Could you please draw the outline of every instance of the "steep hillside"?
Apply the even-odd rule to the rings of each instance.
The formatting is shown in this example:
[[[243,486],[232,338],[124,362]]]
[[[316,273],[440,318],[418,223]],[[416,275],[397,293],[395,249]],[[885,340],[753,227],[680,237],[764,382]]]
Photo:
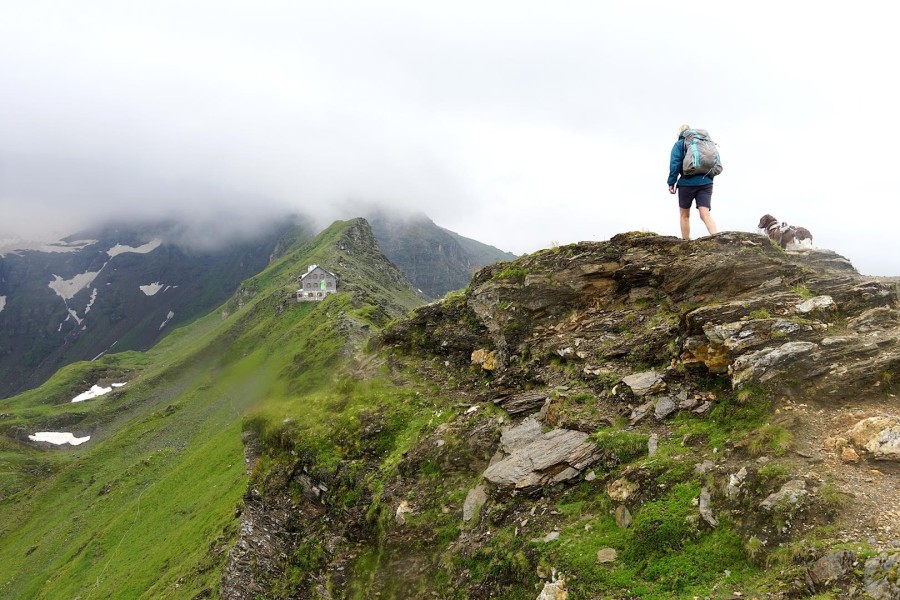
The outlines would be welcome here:
[[[145,350],[178,325],[188,323],[224,302],[242,281],[262,271],[278,248],[312,236],[309,226],[285,221],[248,240],[218,240],[213,248],[198,249],[175,222],[110,226],[80,233],[55,246],[0,255],[0,389],[0,398],[40,384],[62,366],[75,361],[92,359],[109,351]]]
[[[601,243],[583,243],[549,250],[481,270],[466,291],[425,307],[379,336],[380,351],[368,355],[369,368],[386,360],[391,385],[413,394],[406,403],[390,403],[387,387],[369,409],[344,420],[361,382],[346,382],[348,395],[333,399],[334,421],[315,430],[273,420],[261,430],[258,461],[245,504],[241,540],[226,572],[226,597],[405,598],[583,598],[896,597],[897,539],[900,523],[894,494],[900,480],[900,415],[895,390],[900,362],[897,295],[891,287],[859,276],[846,259],[826,250],[787,254],[757,235],[728,233],[691,242],[648,234],[626,234]]]
[[[293,245],[314,235],[309,219],[284,216],[262,233],[241,240],[216,235],[214,226],[188,228],[175,222],[118,224],[107,225],[71,236],[59,244],[0,255],[0,397],[6,397],[41,383],[62,366],[80,360],[91,360],[109,351],[146,350],[177,326],[190,322],[224,301],[243,280],[256,274]],[[430,297],[441,296],[449,290],[466,286],[476,268],[515,256],[441,228],[425,216],[406,217],[369,207],[379,246],[417,288]]]
[[[117,354],[67,367],[40,389],[0,403],[0,455],[8,468],[0,478],[0,595],[12,597],[439,598],[791,598],[898,597],[900,411],[895,398],[900,365],[900,310],[895,287],[858,275],[848,261],[829,251],[784,252],[758,235],[725,233],[691,242],[639,232],[547,250],[480,270],[467,289],[401,317],[418,302],[399,272],[381,256],[365,222],[340,223],[250,280],[218,311],[174,333],[147,354]],[[346,291],[315,305],[289,303],[290,291],[307,264],[323,264],[340,275]],[[92,437],[76,448],[41,447],[27,436],[44,429]],[[111,387],[108,395],[72,405],[68,400],[95,384]]]
[[[449,291],[463,288],[468,285],[474,272],[481,267],[501,261],[512,260],[515,255],[460,235],[440,227],[423,214],[400,215],[373,209],[367,212],[367,217],[378,240],[380,247],[387,257],[403,271],[411,282],[424,293],[433,298],[441,297]]]
[[[0,475],[0,598],[64,598],[209,597],[219,594],[221,571],[237,532],[247,480],[242,431],[248,434],[271,426],[325,427],[336,408],[316,401],[316,394],[346,394],[354,386],[340,383],[346,370],[342,365],[374,331],[421,302],[401,273],[381,255],[365,220],[335,224],[313,240],[292,249],[263,272],[243,283],[231,299],[206,317],[172,333],[149,352],[108,354],[95,361],[74,363],[34,390],[0,402],[0,456],[5,467]],[[339,292],[318,303],[293,303],[290,298],[308,264],[322,264],[342,277]],[[58,445],[36,440],[38,432],[68,433],[79,446]]]

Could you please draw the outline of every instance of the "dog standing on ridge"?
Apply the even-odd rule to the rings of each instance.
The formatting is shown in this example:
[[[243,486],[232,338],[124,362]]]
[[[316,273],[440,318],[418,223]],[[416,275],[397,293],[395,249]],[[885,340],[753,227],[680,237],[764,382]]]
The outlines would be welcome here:
[[[775,243],[784,249],[795,249],[805,247],[812,247],[813,238],[811,232],[804,227],[796,227],[783,222],[779,223],[775,217],[769,214],[765,214],[761,218],[757,227],[762,234],[766,235]]]

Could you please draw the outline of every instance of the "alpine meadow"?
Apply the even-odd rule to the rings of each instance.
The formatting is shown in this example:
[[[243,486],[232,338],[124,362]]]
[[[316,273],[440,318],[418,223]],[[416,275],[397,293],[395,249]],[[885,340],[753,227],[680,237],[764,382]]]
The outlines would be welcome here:
[[[896,282],[862,277],[842,255],[815,248],[786,251],[759,234],[729,232],[693,241],[635,231],[602,241],[559,246],[479,269],[468,286],[430,304],[381,253],[367,220],[338,221],[310,240],[301,237],[211,313],[168,334],[149,351],[113,353],[63,367],[42,386],[1,402],[0,595],[12,598],[486,598],[895,597],[897,440],[898,308]],[[337,290],[320,301],[298,301],[297,285],[312,264],[338,276]],[[40,441],[35,432],[71,433],[71,446]]]

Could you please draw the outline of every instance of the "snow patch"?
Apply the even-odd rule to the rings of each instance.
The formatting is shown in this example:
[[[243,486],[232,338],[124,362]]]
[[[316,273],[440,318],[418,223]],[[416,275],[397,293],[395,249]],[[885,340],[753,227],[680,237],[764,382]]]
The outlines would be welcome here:
[[[160,330],[173,318],[175,313],[173,311],[169,311],[167,315],[167,319],[163,321],[159,328]]]
[[[80,291],[86,288],[92,284],[94,280],[106,264],[106,262],[98,271],[79,274],[70,279],[64,279],[57,275],[53,275],[54,279],[48,285],[53,291],[65,301],[71,299]]]
[[[91,308],[95,301],[97,297],[98,292],[97,288],[94,288],[91,295],[89,302],[86,307],[84,312],[86,315],[89,311],[90,313]]]
[[[82,324],[83,319],[79,318],[75,310],[69,308],[67,310],[70,316],[76,321],[78,325]]]
[[[79,445],[89,440],[90,436],[80,437],[82,438],[75,437],[71,432],[37,432],[34,434],[28,436],[30,440],[38,442],[46,442],[57,445],[69,444],[72,445]]]
[[[146,254],[158,248],[163,242],[159,239],[155,239],[139,247],[133,247],[125,245],[119,244],[108,250],[107,253],[110,257],[114,257],[120,254],[127,253],[131,253]]]
[[[149,296],[153,296],[163,288],[163,285],[158,282],[153,283],[139,286],[139,288],[145,295]],[[165,287],[168,289],[169,285]]]
[[[34,251],[46,253],[67,253],[79,251],[92,244],[96,244],[99,240],[77,240],[69,242],[60,241],[48,243],[44,241],[30,240],[23,240],[19,238],[12,238],[0,240],[0,257],[10,254],[18,255],[24,251]]]
[[[73,403],[81,402],[104,395],[110,392],[115,388],[124,386],[128,382],[124,382],[120,383],[112,383],[109,388],[94,384],[89,390],[78,395],[70,401]]]
[[[0,312],[2,312],[5,307],[6,303],[6,296],[0,296]]]

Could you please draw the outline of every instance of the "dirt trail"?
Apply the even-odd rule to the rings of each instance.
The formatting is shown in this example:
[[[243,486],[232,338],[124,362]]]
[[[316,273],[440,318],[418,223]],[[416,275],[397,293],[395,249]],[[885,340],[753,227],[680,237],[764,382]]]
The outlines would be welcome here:
[[[900,545],[900,466],[897,462],[871,460],[861,450],[857,461],[842,459],[842,448],[848,432],[857,422],[872,416],[900,417],[900,404],[892,397],[876,401],[855,401],[852,407],[836,407],[832,404],[817,406],[812,403],[785,403],[779,410],[783,412],[792,411],[798,418],[798,425],[793,429],[794,439],[793,452],[796,457],[808,461],[809,471],[847,495],[850,499],[841,510],[836,523],[840,537],[845,541],[866,541],[879,548]]]

